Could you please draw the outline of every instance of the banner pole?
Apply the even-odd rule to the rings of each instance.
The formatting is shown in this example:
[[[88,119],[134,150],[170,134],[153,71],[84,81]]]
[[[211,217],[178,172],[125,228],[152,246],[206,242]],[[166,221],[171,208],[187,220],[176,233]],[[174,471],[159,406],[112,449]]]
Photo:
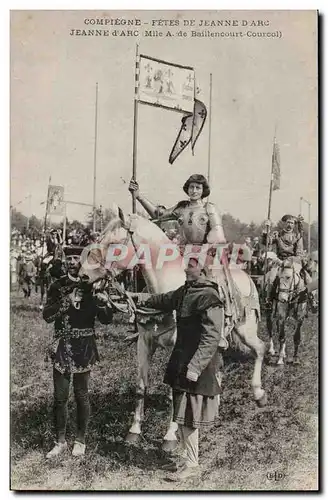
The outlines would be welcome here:
[[[47,221],[49,198],[49,193],[51,181],[51,175],[49,176],[48,185],[47,195],[46,206],[45,215],[44,220],[43,229],[42,254],[42,259],[44,255],[44,247],[46,239],[46,234],[45,236],[46,231]]]
[[[133,134],[133,155],[132,178],[133,180],[137,180],[137,135],[138,113],[138,97],[139,77],[139,73],[140,69],[139,67],[140,63],[138,59],[139,57],[139,46],[140,45],[136,44],[135,75],[135,83],[134,106],[134,111]],[[132,194],[132,212],[136,214],[136,199],[134,191]]]
[[[209,128],[208,149],[208,182],[209,186],[211,181],[210,177],[211,171],[211,135],[212,115],[212,73],[210,73],[210,77],[209,96]]]
[[[31,194],[29,194],[28,197],[29,201],[28,206],[28,213],[27,217],[26,230],[29,231],[30,220],[31,214],[32,216],[31,211]]]
[[[64,211],[63,228],[63,247],[65,247],[66,243],[66,236],[67,216],[67,205],[65,201],[64,203]]]
[[[308,203],[308,254],[310,257],[311,247],[311,203]]]
[[[274,153],[272,151],[271,166],[271,176],[270,180],[269,197],[268,206],[267,219],[270,220],[271,214],[272,193],[273,189],[273,155]],[[263,284],[265,285],[266,280],[267,266],[267,256],[269,243],[270,231],[270,227],[268,224],[267,226],[266,240],[265,249],[264,270],[264,279]],[[273,145],[273,149],[276,137],[276,125],[275,127],[275,131]]]
[[[95,109],[95,130],[94,151],[94,164],[93,185],[93,232],[97,231],[96,230],[96,174],[97,152],[97,133],[98,125],[97,127],[98,117],[98,82],[96,82],[96,88]]]
[[[132,179],[136,181],[137,179],[137,135],[138,113],[138,100],[139,78],[140,69],[139,52],[139,46],[137,42],[136,46],[135,63],[135,81],[134,104],[134,110],[133,133],[133,156],[132,175]],[[138,292],[137,279],[137,271],[135,267],[133,269],[133,288],[134,292]],[[136,212],[136,197],[135,192],[132,192],[132,211],[134,215]],[[134,330],[137,334],[138,330],[137,319],[137,315],[135,313],[134,322]]]

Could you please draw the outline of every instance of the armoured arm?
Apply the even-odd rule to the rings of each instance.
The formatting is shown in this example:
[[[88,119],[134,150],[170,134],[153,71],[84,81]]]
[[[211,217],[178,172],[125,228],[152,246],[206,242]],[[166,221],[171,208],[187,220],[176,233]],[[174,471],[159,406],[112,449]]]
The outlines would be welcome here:
[[[268,237],[269,239],[269,237],[267,232],[263,232],[262,234],[261,241],[262,245],[266,246],[267,244],[267,240],[269,245],[269,242]]]
[[[296,247],[295,254],[297,257],[302,256],[303,256],[304,251],[303,244],[303,240],[302,236],[301,236],[296,243]]]
[[[136,198],[142,206],[152,218],[156,218],[157,216],[157,206],[155,205],[146,198],[143,196],[139,194]]]
[[[262,243],[265,247],[267,244],[268,250],[278,251],[277,250],[277,240],[278,234],[275,230],[273,233],[269,233],[265,232],[262,233]]]
[[[224,233],[221,216],[218,211],[215,205],[209,202],[207,205],[207,214],[208,212],[210,230],[207,236],[207,242],[211,244],[222,244],[226,243],[226,239]]]
[[[221,335],[221,329],[223,325],[224,317],[224,309],[218,305],[205,310],[202,314],[202,325],[203,329],[199,345],[193,357],[188,365],[188,373],[187,377],[196,381],[198,378],[208,365],[216,352],[218,348]]]
[[[175,207],[168,209],[162,206],[158,206],[154,204],[146,198],[141,194],[139,189],[139,185],[136,180],[132,179],[131,180],[129,185],[129,189],[132,194],[139,202],[142,206],[152,218],[156,218],[165,217],[172,214]]]
[[[173,217],[174,213],[175,208],[176,210],[176,205],[168,209],[163,206],[159,205],[155,205],[147,199],[144,197],[139,195],[137,199],[145,209],[151,216],[153,218],[159,219],[164,218],[166,218],[172,215]]]

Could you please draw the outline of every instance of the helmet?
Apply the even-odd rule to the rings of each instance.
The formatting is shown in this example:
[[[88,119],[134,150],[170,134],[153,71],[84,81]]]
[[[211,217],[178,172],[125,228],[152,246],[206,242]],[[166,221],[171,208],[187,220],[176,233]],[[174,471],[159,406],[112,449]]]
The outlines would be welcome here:
[[[295,221],[296,220],[295,216],[289,214],[285,214],[281,219],[282,222],[287,222],[287,220],[291,220]]]

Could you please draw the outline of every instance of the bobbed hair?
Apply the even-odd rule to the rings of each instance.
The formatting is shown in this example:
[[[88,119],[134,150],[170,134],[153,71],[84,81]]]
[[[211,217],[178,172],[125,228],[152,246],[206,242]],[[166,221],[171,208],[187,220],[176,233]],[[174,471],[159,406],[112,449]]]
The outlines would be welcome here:
[[[190,184],[193,183],[197,183],[202,185],[203,189],[202,198],[207,198],[210,194],[210,188],[207,179],[201,174],[192,174],[188,179],[183,186],[183,189],[186,194],[188,194],[188,189]]]

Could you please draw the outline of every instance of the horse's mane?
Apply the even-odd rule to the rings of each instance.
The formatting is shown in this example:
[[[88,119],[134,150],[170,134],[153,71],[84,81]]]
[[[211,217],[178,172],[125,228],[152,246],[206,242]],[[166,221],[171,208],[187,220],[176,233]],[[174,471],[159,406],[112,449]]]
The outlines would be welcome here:
[[[166,235],[155,223],[148,219],[137,214],[130,214],[124,217],[122,211],[120,211],[120,217],[114,216],[108,223],[100,236],[99,242],[101,242],[107,237],[109,232],[113,232],[121,228],[125,228],[138,235],[145,241],[159,244],[164,243],[170,243],[170,239]]]
[[[154,222],[137,214],[131,214],[129,218],[131,225],[131,229],[135,230],[136,234],[139,234],[143,239],[147,239],[147,241],[155,243],[170,243],[170,240],[161,228],[157,226]]]

